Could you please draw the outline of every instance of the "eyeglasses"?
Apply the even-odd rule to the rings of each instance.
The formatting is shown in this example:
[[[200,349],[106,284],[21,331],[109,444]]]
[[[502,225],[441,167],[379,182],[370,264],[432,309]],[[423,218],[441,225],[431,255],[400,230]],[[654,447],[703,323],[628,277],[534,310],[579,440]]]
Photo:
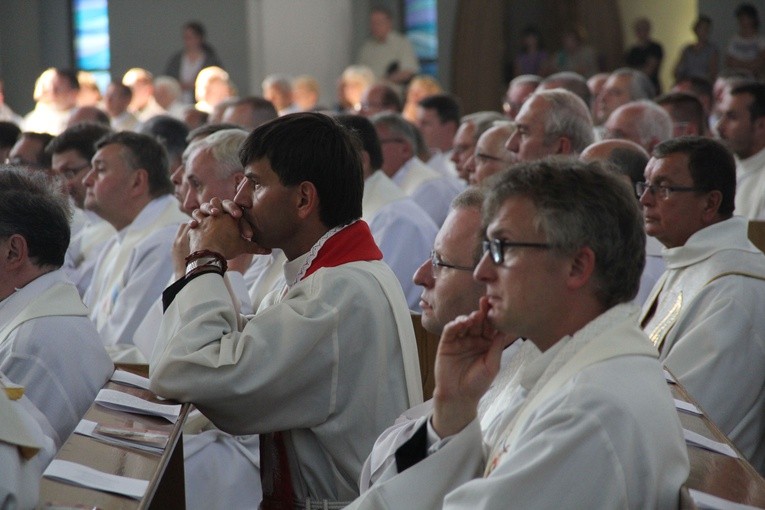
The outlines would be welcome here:
[[[512,248],[525,248],[548,249],[554,248],[552,244],[544,243],[513,242],[500,239],[487,239],[482,242],[483,253],[488,252],[492,260],[495,265],[500,265],[504,263],[506,252]]]
[[[479,152],[475,152],[474,157],[477,162],[485,163],[488,161],[505,162],[502,158],[485,154]]]
[[[635,184],[635,189],[638,198],[642,197],[645,192],[648,191],[654,196],[658,196],[665,200],[666,200],[675,192],[696,192],[707,191],[701,188],[678,186],[656,185],[645,182],[639,182]]]
[[[69,180],[73,179],[76,176],[83,170],[90,167],[92,165],[88,162],[81,165],[77,167],[69,168],[62,169],[60,173],[64,177]]]
[[[450,264],[446,263],[441,260],[439,256],[434,249],[431,253],[431,260],[433,275],[435,278],[440,272],[440,268],[448,268],[458,270],[468,271],[473,272],[476,266],[463,266]]]

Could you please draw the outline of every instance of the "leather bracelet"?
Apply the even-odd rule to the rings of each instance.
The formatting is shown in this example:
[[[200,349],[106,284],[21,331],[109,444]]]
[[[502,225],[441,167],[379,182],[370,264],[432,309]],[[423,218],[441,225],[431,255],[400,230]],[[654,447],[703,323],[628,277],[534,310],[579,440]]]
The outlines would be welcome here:
[[[203,265],[212,265],[220,269],[221,273],[222,274],[226,272],[228,268],[226,258],[221,254],[211,250],[204,249],[193,252],[186,257],[185,260],[187,267],[187,272],[190,271],[188,267],[191,263],[200,259],[212,259],[205,263],[198,263],[193,267],[197,267]]]

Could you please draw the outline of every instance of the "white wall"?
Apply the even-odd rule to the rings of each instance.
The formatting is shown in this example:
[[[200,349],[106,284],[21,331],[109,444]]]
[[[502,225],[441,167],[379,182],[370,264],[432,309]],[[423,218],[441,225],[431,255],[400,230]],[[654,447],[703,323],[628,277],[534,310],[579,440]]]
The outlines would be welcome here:
[[[248,0],[246,25],[248,42],[251,49],[249,56],[249,94],[262,95],[260,84],[266,75],[277,73],[293,77],[300,74],[310,74],[318,80],[322,91],[321,104],[330,107],[335,101],[335,81],[353,58],[351,42],[354,31],[351,0]]]

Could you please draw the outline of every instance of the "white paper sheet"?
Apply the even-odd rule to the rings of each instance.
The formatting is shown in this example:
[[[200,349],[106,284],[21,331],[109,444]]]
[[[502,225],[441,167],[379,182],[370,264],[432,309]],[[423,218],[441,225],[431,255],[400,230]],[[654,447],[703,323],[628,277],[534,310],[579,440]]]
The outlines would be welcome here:
[[[703,416],[703,414],[699,408],[693,404],[679,399],[674,399],[676,409],[692,414],[698,415],[699,416]]]
[[[739,457],[732,447],[725,443],[712,440],[690,430],[684,429],[683,431],[686,442],[692,445],[700,447],[708,450],[735,458]]]
[[[676,380],[675,379],[670,372],[665,369],[663,371],[665,379],[668,383],[672,384],[676,384]]]
[[[114,390],[106,389],[101,389],[98,394],[95,400],[96,403],[105,407],[116,410],[140,414],[163,417],[172,423],[177,422],[181,409],[181,405],[173,405],[153,403],[130,394]]]
[[[715,496],[693,489],[689,489],[689,492],[699,510],[754,510],[758,508],[753,506],[737,503]]]
[[[101,434],[96,431],[97,423],[89,420],[82,419],[75,429],[74,432],[78,434],[97,439],[108,444],[133,448],[143,451],[152,453],[161,454],[165,449],[161,447],[148,445],[126,439],[121,439],[116,437],[108,436]]]
[[[145,480],[121,476],[105,473],[83,465],[68,461],[58,459],[54,459],[49,465],[42,476],[59,481],[65,482],[84,487],[122,495],[137,499],[141,499],[147,490],[149,482]]]
[[[149,379],[127,371],[118,369],[112,374],[111,381],[149,390]]]

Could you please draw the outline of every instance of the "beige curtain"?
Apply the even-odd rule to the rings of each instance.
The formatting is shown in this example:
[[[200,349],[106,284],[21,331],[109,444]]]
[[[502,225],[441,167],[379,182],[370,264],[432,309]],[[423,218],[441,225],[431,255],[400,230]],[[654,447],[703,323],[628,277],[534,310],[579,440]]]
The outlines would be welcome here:
[[[502,23],[507,2],[500,0],[461,0],[458,5],[454,35],[452,92],[461,100],[463,112],[468,113],[483,110],[499,111],[501,104],[500,99],[505,89],[502,66],[504,55],[503,30]]]

